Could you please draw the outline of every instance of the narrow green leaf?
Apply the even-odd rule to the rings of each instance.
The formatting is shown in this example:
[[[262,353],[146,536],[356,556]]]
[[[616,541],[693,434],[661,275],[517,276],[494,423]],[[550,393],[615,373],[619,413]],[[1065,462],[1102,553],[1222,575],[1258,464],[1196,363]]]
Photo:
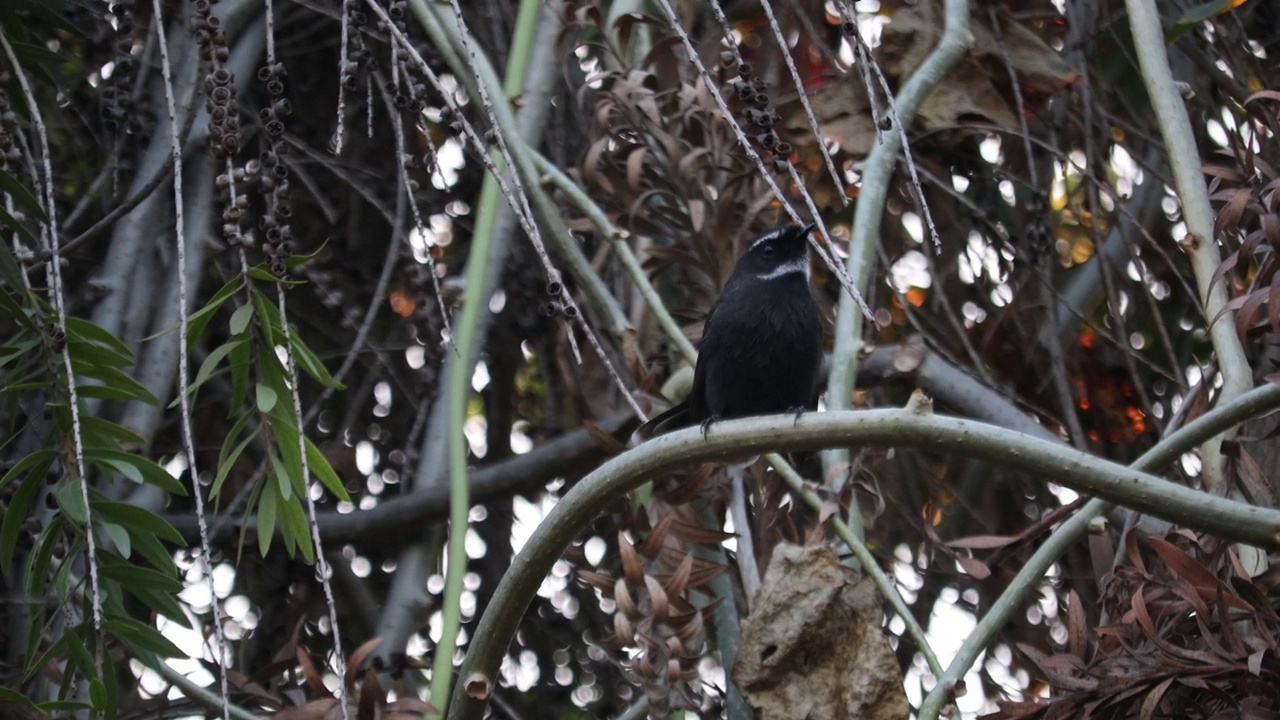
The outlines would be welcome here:
[[[232,393],[229,405],[230,411],[228,417],[238,411],[244,404],[247,393],[251,363],[249,343],[243,343],[232,350],[230,363],[232,380]]]
[[[1169,30],[1166,35],[1166,43],[1171,45],[1183,35],[1192,29],[1201,22],[1224,11],[1229,7],[1231,0],[1214,0],[1188,8]]]
[[[151,484],[173,494],[186,495],[188,490],[180,481],[152,460],[136,454],[116,449],[93,448],[86,451],[86,460],[98,464],[100,468],[105,464],[123,474],[135,482]]]
[[[272,300],[259,291],[254,290],[252,294],[254,304],[260,320],[260,327],[267,342],[272,346],[280,344],[280,332],[281,324],[278,310]]]
[[[237,422],[225,440],[219,459],[217,472],[209,494],[211,499],[218,497],[223,483],[245,449],[259,435],[256,431],[248,434],[231,448],[228,447],[235,439],[248,419],[248,415],[243,415]]]
[[[25,472],[25,477],[15,493],[10,497],[6,510],[0,523],[0,570],[9,577],[18,540],[21,536],[21,531],[33,503],[44,483],[47,474],[57,453],[48,449],[38,451],[24,458],[0,480],[0,488],[13,478]]]
[[[145,508],[124,503],[95,498],[92,502],[93,511],[105,520],[126,527],[137,541],[140,531],[177,545],[184,545],[185,541],[182,535],[166,520]]]
[[[67,346],[73,359],[93,364],[102,365],[119,369],[131,366],[133,362],[131,355],[119,353],[116,349],[80,339],[69,340]]]
[[[80,338],[87,342],[92,342],[105,346],[130,359],[131,365],[133,355],[128,346],[114,335],[105,329],[88,320],[78,317],[68,316],[66,320],[66,331],[69,338]]]
[[[13,176],[6,171],[0,170],[0,189],[9,194],[20,209],[43,224],[48,224],[48,218],[43,207],[34,194]]]
[[[160,402],[147,388],[131,376],[117,368],[106,365],[97,364],[72,357],[72,364],[73,372],[80,375],[96,378],[120,391],[129,393],[132,398],[152,405],[156,405]]]
[[[239,307],[232,315],[230,321],[230,331],[233,336],[238,336],[244,333],[251,321],[254,313],[253,305],[246,304]]]
[[[0,243],[0,279],[4,280],[4,285],[14,289],[24,288],[22,271],[19,266],[17,261],[6,243]],[[24,224],[19,222],[1,206],[0,208],[0,223],[14,230],[22,236],[28,247],[39,247],[39,241]],[[22,315],[15,315],[15,317],[22,317]]]
[[[234,279],[225,284],[203,307],[188,317],[188,341],[193,341],[201,336],[206,326],[220,307],[234,294],[243,287],[243,278],[238,275]]]
[[[85,702],[66,700],[56,700],[34,705],[35,709],[45,713],[74,712],[93,710],[92,706]]]
[[[261,495],[257,515],[257,528],[258,542],[261,555],[265,557],[269,551],[274,534],[276,522],[277,507],[279,500],[279,492],[273,487],[270,487],[275,484],[268,481]]]
[[[292,536],[307,563],[315,563],[315,554],[311,539],[310,528],[307,518],[302,508],[303,499],[299,497],[292,501],[284,503],[281,512],[281,524],[286,536]]]
[[[8,483],[37,465],[43,465],[46,470],[58,453],[54,449],[44,448],[33,452],[22,458],[7,472],[0,479],[0,489]]]
[[[105,630],[115,635],[123,641],[133,647],[148,650],[164,657],[185,657],[184,653],[154,628],[139,622],[131,618],[115,617],[104,622],[103,626]]]
[[[172,550],[165,547],[155,535],[145,530],[134,527],[129,529],[134,545],[134,549],[154,567],[159,571],[163,573],[176,575],[177,570],[172,557]],[[184,548],[189,543],[183,543]]]
[[[106,709],[108,702],[108,696],[106,687],[101,680],[94,678],[89,685],[90,697],[94,710],[100,712]]]
[[[0,686],[0,700],[7,702],[16,704],[24,708],[31,707],[32,703],[24,694],[6,687]]]
[[[23,584],[31,596],[43,596],[47,588],[50,567],[54,550],[58,546],[65,521],[62,515],[55,515],[41,532],[36,541],[33,553],[29,556],[24,575]]]
[[[276,453],[270,453],[269,456],[275,482],[278,488],[278,494],[283,501],[288,502],[292,500],[293,492],[293,485],[288,468],[282,462]]]
[[[290,329],[290,337],[295,361],[304,371],[322,385],[326,387],[340,390],[346,388],[343,384],[335,380],[315,353],[308,347],[295,330]]]
[[[194,396],[199,387],[211,378],[224,358],[239,346],[246,343],[246,339],[236,339],[224,343],[211,351],[202,363],[195,378],[188,387],[188,393]],[[169,407],[176,407],[180,402],[180,398],[175,398]]]
[[[120,442],[140,447],[146,444],[145,439],[133,431],[120,425],[93,415],[81,414],[80,421],[84,442],[86,447],[117,449]],[[62,427],[60,418],[60,427],[65,432],[69,432],[70,426],[70,418],[65,406],[56,406],[56,413],[65,416],[67,423],[66,427]]]
[[[126,559],[130,558],[132,554],[132,541],[128,530],[119,524],[107,522],[101,522],[97,524],[105,533],[121,556]]]
[[[158,591],[176,593],[183,589],[183,584],[175,577],[169,576],[152,569],[125,563],[105,564],[100,568],[103,576],[117,581],[125,588],[132,591],[138,588],[150,588]]]
[[[92,679],[96,678],[96,667],[92,656],[77,630],[83,629],[83,626],[65,627],[63,634],[63,640],[68,651],[67,656],[73,667],[78,667],[84,677]]]
[[[87,523],[89,518],[89,511],[84,501],[79,481],[68,478],[61,482],[56,492],[56,496],[60,507],[67,516],[74,522],[82,525]]]
[[[278,397],[275,390],[261,383],[255,385],[256,402],[258,410],[263,413],[268,413],[275,407]]]
[[[158,591],[147,588],[130,587],[129,591],[144,604],[152,610],[184,628],[194,629],[191,622],[175,599],[173,594]]]
[[[350,497],[341,480],[329,463],[324,455],[309,438],[304,438],[306,449],[306,455],[309,469],[334,496],[343,501],[350,502]]]

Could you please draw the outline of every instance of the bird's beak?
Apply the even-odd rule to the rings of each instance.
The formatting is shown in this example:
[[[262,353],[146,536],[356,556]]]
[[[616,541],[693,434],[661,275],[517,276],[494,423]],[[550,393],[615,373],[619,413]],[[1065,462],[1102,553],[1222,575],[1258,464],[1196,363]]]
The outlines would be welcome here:
[[[809,223],[804,227],[802,232],[800,236],[803,239],[807,239],[817,226],[813,223]]]

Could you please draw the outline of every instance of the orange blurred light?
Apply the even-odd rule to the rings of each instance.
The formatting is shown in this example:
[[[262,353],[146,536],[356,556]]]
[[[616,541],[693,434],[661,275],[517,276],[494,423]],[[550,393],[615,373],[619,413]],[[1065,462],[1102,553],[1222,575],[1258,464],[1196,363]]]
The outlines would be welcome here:
[[[408,317],[412,315],[416,308],[416,304],[413,297],[394,289],[389,292],[388,299],[393,311],[402,317]]]

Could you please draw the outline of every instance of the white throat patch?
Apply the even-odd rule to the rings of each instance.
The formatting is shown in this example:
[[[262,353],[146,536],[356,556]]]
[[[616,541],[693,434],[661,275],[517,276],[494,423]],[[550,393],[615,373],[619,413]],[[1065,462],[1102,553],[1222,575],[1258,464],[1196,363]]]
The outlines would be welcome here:
[[[791,229],[787,227],[779,227],[771,230],[758,237],[752,244],[748,250],[749,251],[764,243],[779,237],[785,232]]]
[[[758,274],[756,279],[765,280],[777,278],[792,273],[804,273],[808,279],[810,267],[807,253],[774,268],[767,272]]]

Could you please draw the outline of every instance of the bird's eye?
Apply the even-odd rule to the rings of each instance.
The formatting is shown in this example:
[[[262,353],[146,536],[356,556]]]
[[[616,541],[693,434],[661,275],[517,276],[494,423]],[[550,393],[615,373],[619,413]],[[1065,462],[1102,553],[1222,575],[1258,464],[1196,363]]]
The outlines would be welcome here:
[[[762,256],[765,258],[772,258],[776,256],[777,250],[774,246],[770,245],[766,245],[762,250]]]

